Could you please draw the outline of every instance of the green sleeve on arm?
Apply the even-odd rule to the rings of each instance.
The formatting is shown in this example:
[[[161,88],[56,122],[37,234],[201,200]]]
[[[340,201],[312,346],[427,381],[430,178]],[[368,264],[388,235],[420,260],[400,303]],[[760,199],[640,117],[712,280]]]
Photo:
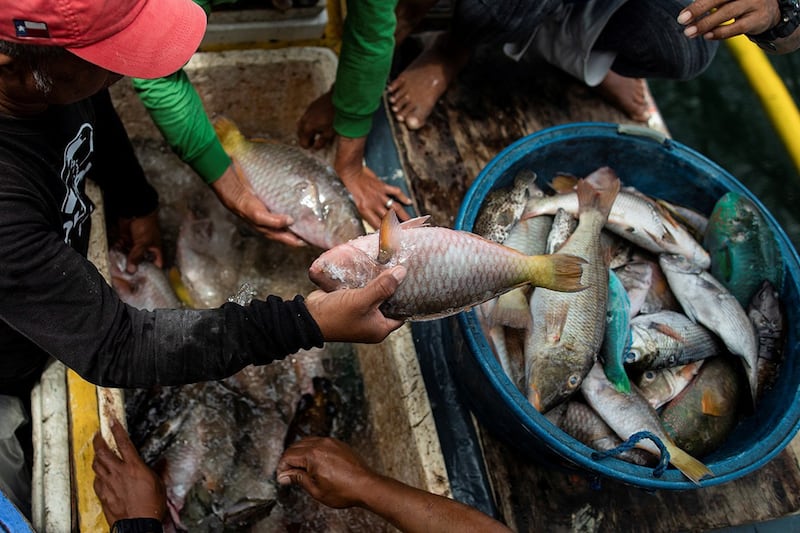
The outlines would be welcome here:
[[[231,160],[222,147],[210,122],[199,96],[185,72],[181,70],[169,76],[150,80],[132,78],[133,86],[154,122],[174,152],[209,184],[217,180],[231,164]]]
[[[396,0],[347,0],[347,13],[344,23],[341,50],[333,93],[333,102],[336,112],[334,120],[334,129],[340,135],[353,138],[366,136],[371,128],[372,116],[380,104],[382,94],[390,71],[394,47],[394,34],[396,26],[395,12]]]

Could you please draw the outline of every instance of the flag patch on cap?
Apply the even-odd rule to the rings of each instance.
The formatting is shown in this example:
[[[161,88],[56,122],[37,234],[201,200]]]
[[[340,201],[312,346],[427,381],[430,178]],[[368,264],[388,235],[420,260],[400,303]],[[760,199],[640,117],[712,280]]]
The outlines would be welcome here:
[[[17,19],[13,20],[15,27],[17,38],[50,38],[49,30],[46,23]]]

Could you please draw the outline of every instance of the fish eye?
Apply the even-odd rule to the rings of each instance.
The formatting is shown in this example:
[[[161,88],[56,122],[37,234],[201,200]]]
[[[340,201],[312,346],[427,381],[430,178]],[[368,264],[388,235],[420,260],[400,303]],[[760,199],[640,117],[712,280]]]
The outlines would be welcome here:
[[[568,388],[573,389],[580,385],[581,381],[581,380],[580,376],[576,374],[573,374],[568,377],[567,384]]]
[[[645,381],[652,381],[655,379],[656,375],[654,371],[650,370],[649,370],[645,372],[644,371],[643,378]]]
[[[625,363],[633,363],[637,361],[638,361],[639,357],[638,358],[638,353],[633,351],[629,351],[625,356]]]

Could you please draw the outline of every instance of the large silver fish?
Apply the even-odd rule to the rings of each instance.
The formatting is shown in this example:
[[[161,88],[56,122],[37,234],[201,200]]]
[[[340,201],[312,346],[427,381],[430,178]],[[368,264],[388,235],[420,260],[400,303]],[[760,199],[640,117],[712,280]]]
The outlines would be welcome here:
[[[631,320],[632,341],[625,360],[626,364],[637,371],[652,370],[683,365],[717,355],[723,351],[718,337],[701,324],[694,321],[682,313],[671,311],[662,311],[652,314],[639,315]]]
[[[581,382],[593,364],[603,341],[608,290],[608,269],[602,256],[599,237],[620,185],[618,177],[609,169],[604,168],[579,181],[577,194],[581,204],[578,226],[558,252],[582,257],[587,263],[583,271],[582,283],[587,289],[576,293],[559,293],[540,288],[535,289],[530,302],[533,327],[525,346],[527,396],[532,405],[541,412],[545,412],[565,400],[579,389]]]
[[[394,212],[390,210],[383,220],[379,231],[347,242],[322,253],[309,268],[309,278],[324,290],[362,287],[384,270],[401,264],[407,268],[407,275],[394,294],[381,307],[385,315],[394,318],[416,320],[428,320],[451,315],[486,301],[519,286],[531,284],[559,291],[579,291],[585,287],[581,283],[584,260],[578,257],[562,254],[529,256],[469,232],[427,225],[428,216],[416,218],[400,224]]]
[[[683,255],[704,268],[708,268],[710,261],[709,255],[699,242],[660,205],[638,192],[620,191],[609,214],[606,226],[609,230],[652,252],[659,253],[667,252]],[[530,211],[523,216],[533,216],[541,214],[554,214],[560,207],[577,216],[579,205],[577,194],[573,191],[546,196],[535,202],[529,202]],[[563,191],[565,187],[556,187]]]
[[[582,384],[581,389],[587,402],[616,433],[625,442],[635,434],[644,431],[650,432],[662,442],[669,454],[669,462],[695,483],[699,483],[702,478],[713,475],[710,469],[678,446],[665,430],[657,413],[641,394],[637,387],[633,384],[629,395],[618,392],[606,377],[601,365],[597,363],[591,370]],[[644,449],[660,457],[661,453],[657,445],[647,438],[636,442],[637,447]]]
[[[719,336],[730,352],[740,357],[747,371],[753,403],[757,396],[757,371],[758,343],[754,326],[743,308],[735,297],[717,280],[709,272],[702,270],[682,256],[667,254],[662,254],[659,259],[660,265],[674,294],[689,318],[701,324]]]
[[[327,249],[364,234],[361,218],[350,196],[332,167],[311,154],[297,147],[274,142],[246,139],[231,120],[218,116],[214,121],[214,127],[226,152],[238,162],[258,198],[274,213],[290,215],[294,222],[288,228],[299,237],[320,248]]]

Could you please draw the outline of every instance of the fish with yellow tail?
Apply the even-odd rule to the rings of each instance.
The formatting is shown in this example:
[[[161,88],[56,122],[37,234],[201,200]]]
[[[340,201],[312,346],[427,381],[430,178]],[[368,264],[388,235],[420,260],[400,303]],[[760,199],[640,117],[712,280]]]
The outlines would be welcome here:
[[[309,268],[310,280],[326,291],[362,287],[384,270],[399,265],[406,266],[407,275],[394,294],[380,307],[387,317],[417,321],[434,319],[452,315],[477,305],[517,287],[530,284],[558,291],[579,291],[583,289],[581,278],[585,260],[576,256],[560,254],[546,255],[527,255],[469,232],[427,225],[428,215],[400,223],[391,209],[384,218],[378,231],[337,246],[321,254]]]
[[[638,432],[649,432],[661,441],[669,455],[669,462],[695,483],[699,484],[704,477],[713,476],[712,470],[680,448],[665,430],[657,413],[642,395],[636,386],[632,385],[631,392],[627,394],[618,392],[607,378],[600,363],[596,363],[582,383],[581,390],[587,402],[614,431],[625,442]],[[634,445],[661,457],[661,452],[658,446],[648,439],[641,439]]]
[[[290,215],[294,222],[287,228],[305,241],[322,249],[327,249],[364,234],[363,226],[356,207],[346,189],[332,167],[313,155],[297,147],[269,141],[246,138],[232,121],[220,116],[214,119],[213,125],[224,149],[239,165],[255,194],[272,213]]]

